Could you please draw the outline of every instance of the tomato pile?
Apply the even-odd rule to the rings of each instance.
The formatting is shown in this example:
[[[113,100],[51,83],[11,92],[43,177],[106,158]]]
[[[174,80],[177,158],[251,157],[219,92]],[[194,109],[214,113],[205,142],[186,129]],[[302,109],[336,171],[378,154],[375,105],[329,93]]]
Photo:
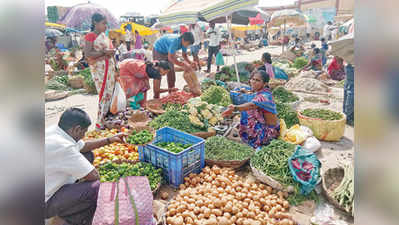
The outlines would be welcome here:
[[[189,99],[193,97],[194,96],[190,93],[189,93],[182,91],[177,91],[179,92],[174,92],[160,99],[161,103],[164,104],[178,104],[182,105],[186,104]]]
[[[123,143],[112,143],[112,144],[101,147],[94,150],[93,151],[95,158],[93,164],[95,166],[97,166],[103,164],[107,162],[119,160],[124,160],[135,161],[139,159],[138,151],[136,146],[131,145]]]
[[[114,143],[95,149],[92,151],[94,155],[94,160],[93,165],[97,167],[98,166],[107,162],[118,160],[127,161],[135,161],[139,159],[138,150],[136,146],[124,143]],[[111,137],[120,132],[116,129],[104,129],[106,130],[95,131],[97,130],[91,131],[86,133],[84,140],[97,139]],[[122,132],[129,132],[125,129],[121,129]]]

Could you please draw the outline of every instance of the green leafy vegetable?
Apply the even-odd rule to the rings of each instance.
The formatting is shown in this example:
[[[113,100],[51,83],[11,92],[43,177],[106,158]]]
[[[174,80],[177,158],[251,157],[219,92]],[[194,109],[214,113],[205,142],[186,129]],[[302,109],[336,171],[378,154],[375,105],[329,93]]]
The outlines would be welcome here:
[[[150,131],[146,130],[144,130],[137,133],[138,132],[133,132],[133,134],[129,135],[127,139],[127,142],[131,144],[137,145],[140,144],[140,145],[149,143],[150,142],[153,140],[153,135]]]
[[[274,97],[275,101],[277,101],[285,103],[289,103],[294,102],[299,100],[298,96],[297,96],[291,92],[285,89],[284,87],[280,86],[276,88],[275,88],[272,93],[273,97]]]
[[[151,190],[155,190],[162,181],[162,168],[156,169],[152,164],[148,163],[140,162],[133,164],[123,163],[119,164],[111,162],[109,162],[99,167],[100,178],[100,182],[114,182],[118,181],[121,177],[136,176],[147,176],[150,184]]]
[[[296,124],[299,124],[299,119],[298,119],[296,111],[293,110],[288,104],[284,103],[276,102],[276,106],[278,114],[278,118],[282,119],[285,121],[287,128],[289,128]]]
[[[302,57],[297,57],[295,60],[293,65],[292,66],[297,69],[301,69],[308,64],[308,60],[307,62],[306,58]]]
[[[206,102],[210,104],[225,106],[227,106],[231,104],[231,100],[228,91],[222,87],[218,86],[212,86],[206,90],[201,96],[201,100]]]
[[[192,124],[190,121],[188,112],[178,111],[168,111],[161,115],[160,115],[153,120],[151,121],[149,125],[156,130],[166,126],[174,128],[181,131],[189,133],[193,133],[205,131],[208,129],[204,128],[200,128]]]

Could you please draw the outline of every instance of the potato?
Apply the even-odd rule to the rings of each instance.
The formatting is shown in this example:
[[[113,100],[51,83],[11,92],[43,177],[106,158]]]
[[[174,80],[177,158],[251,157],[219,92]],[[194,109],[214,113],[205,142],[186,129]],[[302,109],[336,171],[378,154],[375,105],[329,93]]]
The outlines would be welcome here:
[[[218,225],[231,225],[231,222],[228,218],[224,217],[219,217],[218,220]]]
[[[211,210],[209,208],[205,208],[204,212],[205,218],[209,218],[211,213]]]
[[[291,220],[287,219],[284,219],[280,221],[279,220],[278,225],[293,225],[293,222]]]
[[[213,218],[208,219],[205,224],[206,225],[218,225],[218,222],[216,218],[215,217],[211,217]]]
[[[245,218],[238,218],[236,222],[237,225],[243,225],[244,219]]]
[[[239,212],[239,208],[235,206],[232,207],[232,212],[234,215],[238,213]]]
[[[237,219],[240,218],[244,217],[244,216],[242,212],[238,212],[236,215]]]
[[[168,213],[171,215],[169,216],[173,216],[176,215],[177,211],[174,207],[173,209],[168,210]]]
[[[211,210],[212,214],[215,214],[217,216],[222,216],[223,214],[223,212],[219,209],[213,209]]]
[[[197,218],[200,220],[204,219],[205,217],[205,215],[203,214],[199,214]]]
[[[248,217],[251,218],[255,218],[256,215],[255,214],[253,211],[249,211],[248,213]]]
[[[187,187],[183,184],[180,184],[179,186],[180,190],[183,190]]]
[[[290,207],[289,202],[287,201],[283,201],[283,204],[282,204],[285,209],[286,207],[286,209]]]

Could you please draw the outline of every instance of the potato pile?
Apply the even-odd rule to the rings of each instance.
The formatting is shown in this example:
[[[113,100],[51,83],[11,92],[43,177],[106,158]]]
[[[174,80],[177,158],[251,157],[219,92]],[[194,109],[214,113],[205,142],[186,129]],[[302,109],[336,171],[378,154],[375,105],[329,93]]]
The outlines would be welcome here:
[[[290,205],[284,198],[289,194],[281,192],[273,195],[273,189],[269,186],[257,182],[243,181],[233,170],[225,168],[221,169],[214,165],[212,169],[206,166],[200,174],[191,174],[185,178],[185,184],[181,184],[179,194],[169,203],[166,218],[167,225],[181,225],[185,224],[198,225],[271,225],[291,225],[295,224],[288,212]]]

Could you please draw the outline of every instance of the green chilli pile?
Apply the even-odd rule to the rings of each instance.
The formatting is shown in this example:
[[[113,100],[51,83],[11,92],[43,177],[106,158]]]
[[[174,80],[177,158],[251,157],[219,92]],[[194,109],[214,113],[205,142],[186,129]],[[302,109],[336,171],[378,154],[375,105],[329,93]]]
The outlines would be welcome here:
[[[201,96],[201,100],[207,102],[207,103],[216,105],[225,106],[225,107],[231,104],[231,100],[229,94],[229,92],[224,88],[220,86],[212,86],[206,90]]]
[[[297,96],[291,92],[285,89],[284,87],[280,86],[276,88],[275,88],[272,93],[273,96],[275,101],[286,103],[289,103],[294,102],[299,100],[298,96]]]
[[[155,145],[162,148],[174,153],[179,153],[192,146],[191,144],[184,144],[176,142],[158,142],[160,143],[156,143]]]
[[[104,164],[99,167],[100,182],[114,182],[118,181],[121,177],[136,176],[146,176],[148,179],[150,184],[151,190],[155,190],[162,181],[162,168],[156,168],[150,163],[139,162],[135,164],[123,163],[119,164],[111,162],[107,162],[109,163]]]
[[[342,119],[342,115],[340,113],[329,110],[323,109],[306,109],[300,113],[302,114],[302,115],[313,118],[316,118],[324,120],[338,120]]]
[[[235,160],[240,161],[245,160],[251,157],[255,152],[253,148],[247,145],[243,144],[230,140],[225,137],[221,136],[214,136],[207,139],[205,143],[205,158],[212,160]]]
[[[266,175],[272,178],[277,181],[286,188],[290,186],[294,187],[294,193],[287,198],[291,205],[296,205],[308,199],[317,200],[317,195],[314,190],[307,196],[300,194],[300,185],[296,182],[294,180],[289,168],[288,161],[289,157],[295,152],[296,145],[291,144],[281,140],[273,140],[270,144],[266,146],[261,148],[251,159],[251,166],[261,171]]]
[[[154,136],[151,132],[147,130],[144,130],[139,132],[133,131],[133,133],[132,134],[128,136],[127,141],[129,144],[140,145],[146,144],[152,141]]]

